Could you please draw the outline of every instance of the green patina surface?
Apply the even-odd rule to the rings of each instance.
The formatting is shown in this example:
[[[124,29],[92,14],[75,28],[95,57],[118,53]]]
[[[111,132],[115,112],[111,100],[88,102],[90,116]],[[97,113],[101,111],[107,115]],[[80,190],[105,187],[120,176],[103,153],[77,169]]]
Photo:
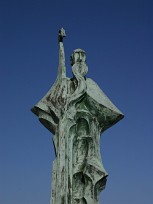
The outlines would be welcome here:
[[[109,99],[92,79],[85,77],[88,71],[88,67],[86,63],[86,53],[81,49],[76,49],[71,56],[71,61],[73,76],[71,79],[66,77],[65,56],[64,52],[63,39],[66,35],[64,29],[60,29],[58,37],[59,43],[59,63],[57,79],[49,91],[31,110],[37,115],[40,121],[47,129],[54,134],[53,141],[55,149],[56,158],[53,163],[52,180],[52,185],[51,204],[99,204],[99,193],[105,188],[107,175],[102,163],[100,152],[100,147],[99,142],[101,133],[116,123],[123,118],[123,115]]]

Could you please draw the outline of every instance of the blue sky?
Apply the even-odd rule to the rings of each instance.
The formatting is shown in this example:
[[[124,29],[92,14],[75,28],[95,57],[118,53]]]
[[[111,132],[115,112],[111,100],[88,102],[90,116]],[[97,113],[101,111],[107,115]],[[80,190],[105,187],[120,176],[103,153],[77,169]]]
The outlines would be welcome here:
[[[153,49],[153,2],[149,0],[93,0],[95,1],[79,0],[75,1],[65,0],[52,1],[46,0],[0,0],[0,91],[1,95],[0,110],[1,115],[0,124],[0,204],[49,204],[50,196],[52,162],[54,158],[54,152],[50,132],[42,126],[34,115],[30,111],[31,107],[37,103],[45,94],[53,84],[56,78],[58,63],[58,52],[57,35],[58,31],[61,27],[65,28],[67,35],[64,42],[66,55],[67,76],[71,78],[71,67],[69,61],[70,56],[73,50],[80,47],[86,51],[89,70],[87,77],[92,78],[121,111],[125,114],[125,118],[102,135],[101,144],[101,152],[104,166],[109,175],[106,188],[101,194],[100,199],[100,204],[151,204],[153,201],[153,179],[152,175],[153,169],[153,112],[152,108],[153,100],[153,63],[152,59]]]

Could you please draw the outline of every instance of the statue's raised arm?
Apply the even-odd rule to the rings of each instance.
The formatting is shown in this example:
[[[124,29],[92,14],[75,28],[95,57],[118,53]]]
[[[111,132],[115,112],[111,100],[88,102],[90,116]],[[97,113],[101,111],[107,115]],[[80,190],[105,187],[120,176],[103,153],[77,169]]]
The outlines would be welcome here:
[[[59,63],[58,70],[58,74],[57,78],[60,80],[64,78],[66,78],[66,73],[65,58],[64,47],[63,42],[63,38],[66,37],[66,34],[64,29],[62,27],[59,31],[58,35],[59,51]]]

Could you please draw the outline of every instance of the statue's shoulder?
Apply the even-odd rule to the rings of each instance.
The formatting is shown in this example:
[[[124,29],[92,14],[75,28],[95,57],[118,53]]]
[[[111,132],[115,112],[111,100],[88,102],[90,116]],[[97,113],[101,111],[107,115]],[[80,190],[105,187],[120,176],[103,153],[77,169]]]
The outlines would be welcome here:
[[[86,79],[87,85],[87,94],[97,102],[101,105],[102,105],[108,108],[113,111],[118,112],[116,113],[123,114],[120,111],[111,101],[106,95],[100,88],[97,83],[90,78],[88,78]]]
[[[50,104],[50,100],[52,96],[52,94],[56,93],[57,91],[56,92],[56,87],[62,85],[61,80],[60,83],[57,79],[48,91],[44,96],[35,106],[36,106],[46,112],[47,112],[51,111],[49,109]],[[70,78],[66,77],[65,80],[66,83],[69,84],[71,80]]]

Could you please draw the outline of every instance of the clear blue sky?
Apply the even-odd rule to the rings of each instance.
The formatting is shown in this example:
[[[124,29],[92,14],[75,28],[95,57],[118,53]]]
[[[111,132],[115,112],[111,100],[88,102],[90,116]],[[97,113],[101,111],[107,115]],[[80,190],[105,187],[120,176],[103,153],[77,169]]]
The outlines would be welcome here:
[[[31,107],[40,100],[52,85],[56,78],[58,62],[58,54],[57,33],[59,28],[64,27],[67,33],[67,37],[64,42],[65,44],[67,75],[71,77],[71,70],[69,59],[72,51],[76,48],[81,48],[86,51],[89,70],[88,76],[98,83],[101,88],[114,103],[125,115],[124,119],[104,133],[101,140],[101,152],[105,169],[109,174],[107,185],[105,190],[101,193],[100,204],[153,204],[153,107],[153,63],[152,59],[153,53],[153,2],[149,0],[79,0],[75,1],[65,0],[0,0],[0,94],[1,92],[0,110],[0,204],[49,204],[51,184],[51,176],[52,162],[54,158],[53,146],[51,140],[52,136],[48,130],[43,127],[33,113],[30,112]]]

